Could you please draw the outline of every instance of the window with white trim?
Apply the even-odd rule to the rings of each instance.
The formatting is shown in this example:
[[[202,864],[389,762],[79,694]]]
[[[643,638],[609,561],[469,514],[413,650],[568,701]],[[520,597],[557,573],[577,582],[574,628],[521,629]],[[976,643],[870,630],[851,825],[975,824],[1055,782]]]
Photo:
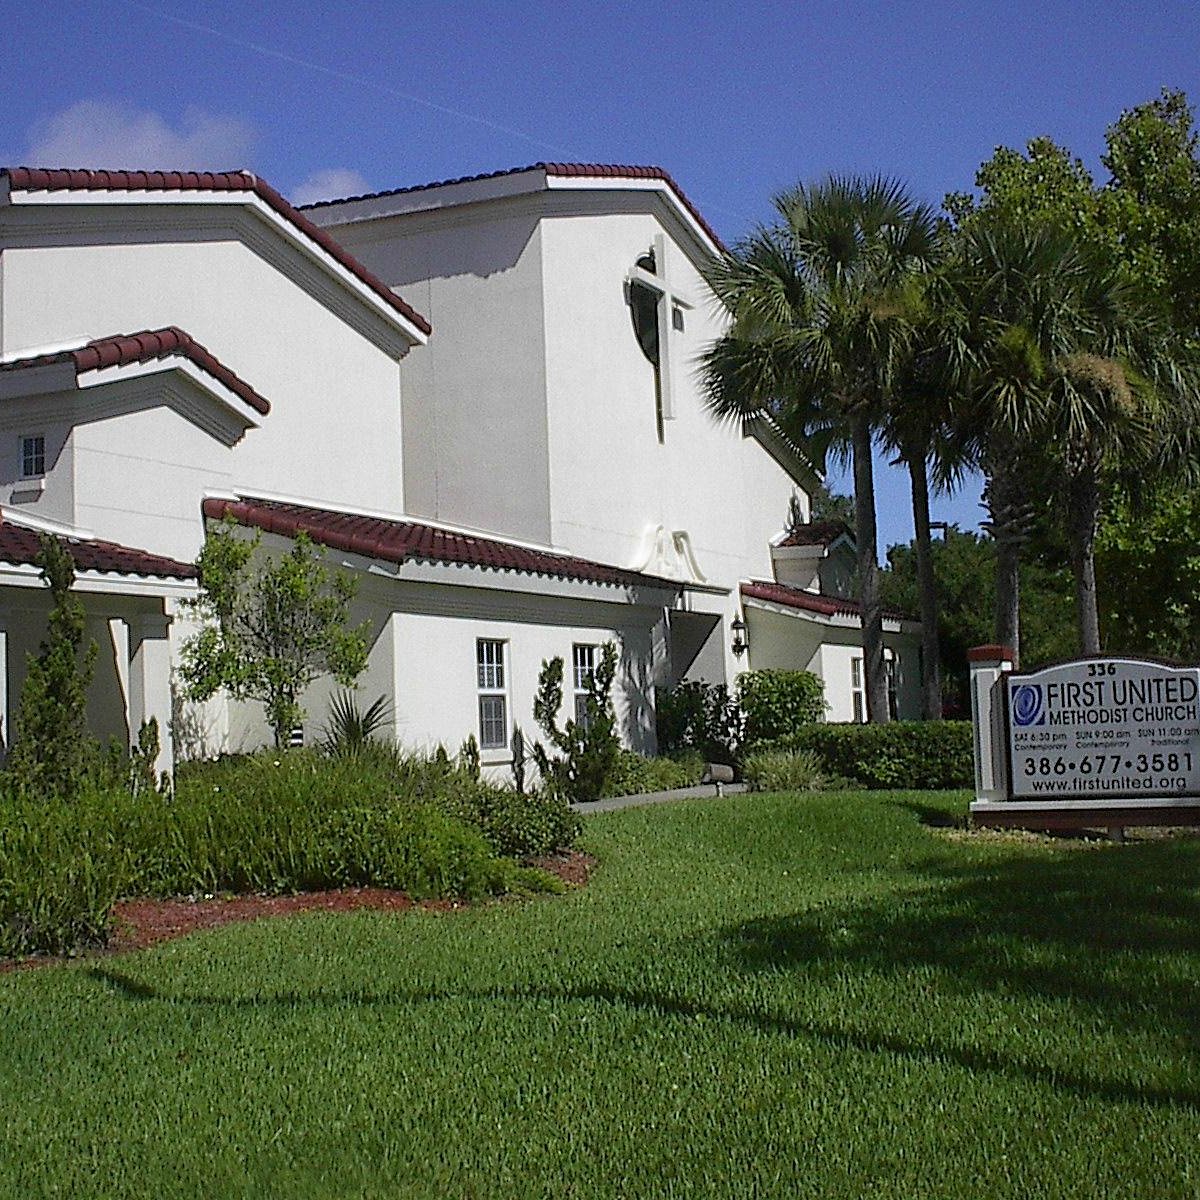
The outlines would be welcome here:
[[[864,682],[864,657],[856,656],[851,659],[851,692],[854,723],[864,723],[867,719]],[[898,685],[897,662],[893,649],[884,647],[884,663],[888,710],[892,720],[898,720]]]
[[[574,644],[572,653],[574,697],[574,718],[576,723],[586,729],[588,722],[588,707],[587,703],[596,668],[596,646],[591,644]]]
[[[21,477],[26,479],[44,476],[46,463],[45,444],[45,435],[39,434],[22,436],[20,444],[20,455]]]
[[[498,639],[477,639],[477,674],[479,721],[479,743],[482,750],[507,748],[508,741],[506,665],[506,642]]]

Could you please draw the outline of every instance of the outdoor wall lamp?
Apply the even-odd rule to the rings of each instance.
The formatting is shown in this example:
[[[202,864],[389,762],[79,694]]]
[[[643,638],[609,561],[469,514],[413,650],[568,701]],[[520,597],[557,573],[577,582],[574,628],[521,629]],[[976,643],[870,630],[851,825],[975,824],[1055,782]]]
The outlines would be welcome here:
[[[735,617],[731,624],[732,638],[731,648],[735,657],[740,658],[748,649],[747,625],[740,615]]]

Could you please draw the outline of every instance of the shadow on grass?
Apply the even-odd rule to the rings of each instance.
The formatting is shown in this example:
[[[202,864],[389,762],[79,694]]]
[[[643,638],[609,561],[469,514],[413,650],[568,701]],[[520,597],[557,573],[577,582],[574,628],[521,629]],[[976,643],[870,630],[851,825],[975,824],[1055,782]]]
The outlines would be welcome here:
[[[731,1023],[778,1036],[804,1040],[835,1050],[884,1055],[925,1066],[963,1068],[972,1072],[1046,1086],[1085,1099],[1169,1109],[1186,1108],[1200,1112],[1200,1090],[1184,1087],[1167,1087],[1094,1077],[1037,1063],[997,1050],[911,1039],[900,1035],[851,1028],[833,1021],[788,1018],[741,1005],[713,1005],[666,993],[600,984],[579,987],[521,986],[480,989],[389,989],[378,992],[286,992],[249,998],[170,992],[109,968],[95,967],[89,975],[115,995],[134,1002],[160,1001],[225,1011],[248,1010],[303,1011],[311,1009],[434,1005],[462,1002],[521,1004],[536,1003],[598,1003],[651,1016]]]
[[[997,996],[1087,1005],[1089,1019],[1116,1034],[1148,1032],[1173,1036],[1193,1054],[1200,1048],[1200,841],[1078,847],[1054,854],[1023,855],[966,864],[959,858],[938,858],[916,868],[924,883],[913,892],[753,920],[725,930],[725,951],[738,970],[801,972],[817,967],[868,971],[898,978],[915,969],[934,969],[940,988],[979,997]]]
[[[967,817],[965,813],[949,812],[942,808],[923,804],[911,799],[891,801],[892,806],[910,812],[925,826],[937,828],[967,828]]]

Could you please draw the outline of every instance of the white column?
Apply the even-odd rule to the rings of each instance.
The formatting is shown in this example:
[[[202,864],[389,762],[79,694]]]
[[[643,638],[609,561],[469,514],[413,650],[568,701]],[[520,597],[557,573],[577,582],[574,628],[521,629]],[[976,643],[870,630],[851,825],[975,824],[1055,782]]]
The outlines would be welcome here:
[[[1012,671],[1014,653],[1007,646],[987,645],[973,648],[968,652],[973,730],[976,803],[993,803],[1007,800],[1007,764],[1004,732],[1002,688],[1004,675]]]
[[[155,766],[156,774],[173,769],[173,750],[171,729],[170,644],[168,634],[172,617],[159,613],[135,616],[128,620],[129,633],[128,712],[131,743],[135,744],[141,724],[152,717],[157,718],[161,751]]]

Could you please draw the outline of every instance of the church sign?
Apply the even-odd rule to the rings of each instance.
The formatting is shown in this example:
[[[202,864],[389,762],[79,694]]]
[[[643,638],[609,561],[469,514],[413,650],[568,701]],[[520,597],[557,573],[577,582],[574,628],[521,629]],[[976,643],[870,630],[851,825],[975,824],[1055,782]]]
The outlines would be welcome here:
[[[1200,667],[1181,668],[1128,659],[1074,661],[1027,674],[1007,673],[1005,679],[1008,734],[1009,794],[1013,799],[1079,799],[1200,796]]]
[[[971,650],[976,797],[970,808],[975,823],[1033,828],[1117,828],[1133,824],[1200,824],[1200,668],[1121,657],[1081,659],[1025,673],[1011,671],[1012,653],[999,645]]]

